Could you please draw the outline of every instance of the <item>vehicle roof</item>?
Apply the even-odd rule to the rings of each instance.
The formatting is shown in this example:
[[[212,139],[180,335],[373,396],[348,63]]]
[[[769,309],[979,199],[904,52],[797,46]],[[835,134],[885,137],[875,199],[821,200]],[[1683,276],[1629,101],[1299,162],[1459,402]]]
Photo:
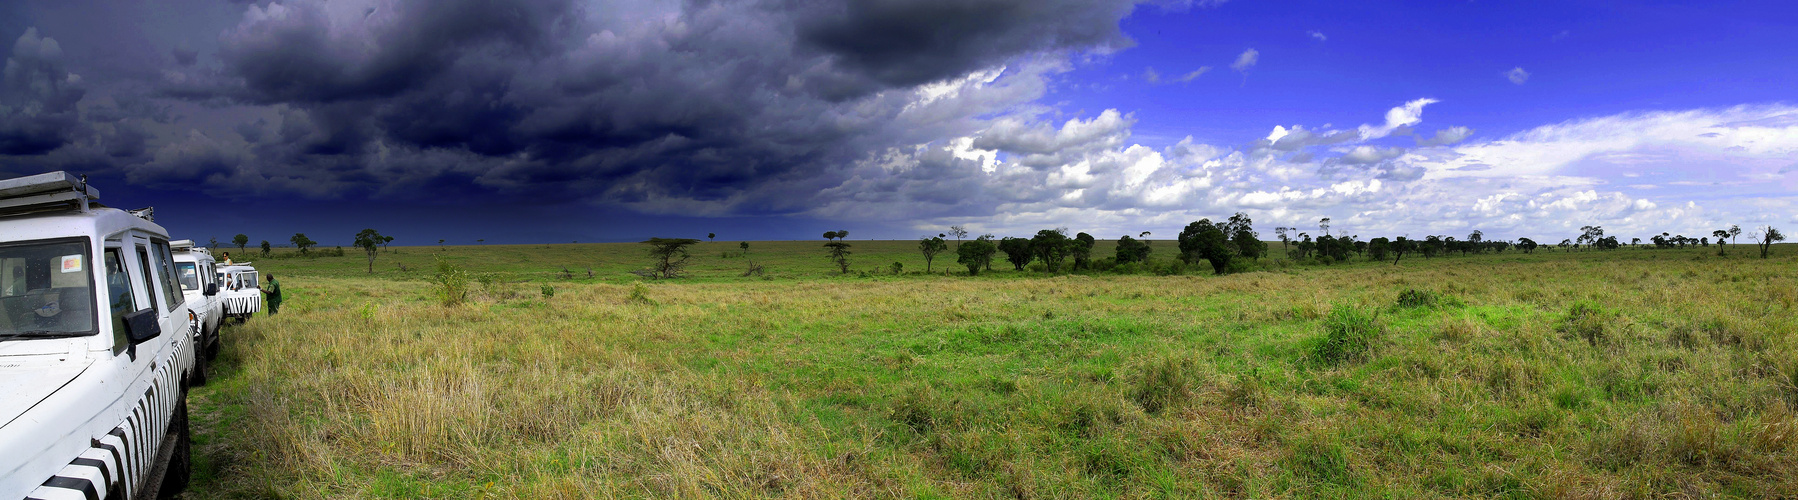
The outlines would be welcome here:
[[[118,209],[107,207],[96,207],[87,212],[72,209],[60,211],[41,212],[0,217],[0,241],[18,241],[81,236],[89,236],[97,239],[134,229],[150,233],[167,239],[167,231],[159,225]]]

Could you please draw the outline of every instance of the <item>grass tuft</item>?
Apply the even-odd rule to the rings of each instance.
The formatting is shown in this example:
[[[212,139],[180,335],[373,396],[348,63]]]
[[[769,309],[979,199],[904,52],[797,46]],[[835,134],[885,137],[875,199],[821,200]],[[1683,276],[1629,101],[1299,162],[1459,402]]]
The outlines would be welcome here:
[[[1340,305],[1333,308],[1323,322],[1324,336],[1316,345],[1313,352],[1315,358],[1326,363],[1339,363],[1349,361],[1366,361],[1377,343],[1383,338],[1385,330],[1376,313],[1360,307]]]

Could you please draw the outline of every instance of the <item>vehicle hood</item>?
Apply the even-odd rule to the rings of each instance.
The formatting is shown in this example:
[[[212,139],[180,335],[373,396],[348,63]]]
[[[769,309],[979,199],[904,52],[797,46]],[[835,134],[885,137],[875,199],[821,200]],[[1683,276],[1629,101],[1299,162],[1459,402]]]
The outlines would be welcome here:
[[[93,360],[85,359],[77,363],[38,365],[0,366],[0,400],[5,402],[0,408],[0,428],[10,425],[13,421],[76,378],[93,364]]]

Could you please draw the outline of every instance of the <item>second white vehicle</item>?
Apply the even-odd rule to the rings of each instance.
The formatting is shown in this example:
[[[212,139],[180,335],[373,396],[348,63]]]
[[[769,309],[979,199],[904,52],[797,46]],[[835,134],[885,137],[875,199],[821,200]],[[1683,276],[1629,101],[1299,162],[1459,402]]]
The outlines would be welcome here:
[[[204,385],[208,376],[208,361],[215,357],[220,347],[220,332],[224,315],[223,301],[218,297],[219,287],[216,271],[216,262],[207,248],[195,247],[191,240],[177,240],[170,243],[176,268],[176,276],[191,310],[198,314],[201,328],[195,339],[199,352],[204,355],[197,364],[192,385]]]

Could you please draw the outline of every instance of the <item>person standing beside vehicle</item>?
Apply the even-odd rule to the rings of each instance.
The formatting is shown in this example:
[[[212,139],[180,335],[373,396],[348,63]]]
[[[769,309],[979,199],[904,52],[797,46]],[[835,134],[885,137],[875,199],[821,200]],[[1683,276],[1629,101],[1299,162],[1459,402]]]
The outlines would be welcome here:
[[[273,274],[267,274],[268,286],[261,290],[267,297],[266,301],[269,307],[268,315],[273,315],[277,313],[282,300],[282,296],[279,283]]]

